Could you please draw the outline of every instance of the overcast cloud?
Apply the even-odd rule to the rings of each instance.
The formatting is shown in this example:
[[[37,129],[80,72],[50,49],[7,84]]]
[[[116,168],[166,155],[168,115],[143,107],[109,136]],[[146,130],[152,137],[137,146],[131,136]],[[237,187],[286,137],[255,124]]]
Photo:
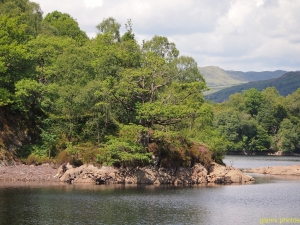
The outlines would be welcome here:
[[[286,70],[300,70],[300,0],[294,0],[50,0],[31,0],[39,3],[45,15],[55,10],[69,14],[78,22],[80,26],[90,37],[94,37],[97,31],[95,26],[101,22],[103,18],[114,17],[122,26],[121,31],[124,31],[126,20],[131,18],[133,25],[133,30],[138,40],[149,39],[155,35],[165,36],[175,43],[181,54],[194,57],[199,66],[215,65],[225,69],[248,71],[257,71],[281,69]]]

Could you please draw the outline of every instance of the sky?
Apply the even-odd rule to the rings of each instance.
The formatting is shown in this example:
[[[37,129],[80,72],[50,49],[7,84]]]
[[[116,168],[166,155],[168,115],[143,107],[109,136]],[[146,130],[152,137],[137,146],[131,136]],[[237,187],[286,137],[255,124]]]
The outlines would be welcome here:
[[[300,0],[50,0],[31,0],[39,4],[45,15],[56,10],[71,15],[78,23],[81,29],[86,32],[89,37],[95,37],[97,33],[96,27],[104,18],[113,17],[122,25],[121,33],[125,31],[125,23],[131,19],[135,36],[140,43],[144,40],[149,40],[155,35],[165,36],[171,41],[175,43],[181,55],[191,56],[196,60],[199,66],[218,66],[227,70],[254,71],[271,71],[280,69],[290,71],[300,70]]]

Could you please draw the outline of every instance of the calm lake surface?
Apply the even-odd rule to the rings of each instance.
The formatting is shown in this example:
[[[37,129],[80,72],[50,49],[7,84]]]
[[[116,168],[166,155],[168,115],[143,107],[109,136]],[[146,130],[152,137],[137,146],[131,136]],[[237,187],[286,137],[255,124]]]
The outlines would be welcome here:
[[[105,224],[226,224],[252,224],[263,224],[263,218],[271,219],[279,225],[282,218],[300,218],[300,176],[285,176],[257,175],[251,174],[257,179],[253,184],[239,185],[222,185],[178,187],[170,186],[157,187],[153,186],[125,186],[121,185],[109,186],[87,185],[71,185],[56,183],[8,183],[0,182],[0,224]],[[241,168],[247,168],[261,166],[300,164],[300,157],[269,157],[227,156],[224,161],[228,163],[233,162],[233,166]]]

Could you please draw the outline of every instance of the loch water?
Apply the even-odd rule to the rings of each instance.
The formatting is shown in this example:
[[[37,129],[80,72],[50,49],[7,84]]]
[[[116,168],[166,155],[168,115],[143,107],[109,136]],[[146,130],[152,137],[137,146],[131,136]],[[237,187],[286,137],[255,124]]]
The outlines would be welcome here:
[[[179,186],[168,186],[92,185],[86,185],[80,184],[72,185],[57,183],[44,183],[0,182],[0,224],[60,224],[64,225],[69,224],[200,224],[243,224],[247,225],[260,224],[291,224],[288,219],[300,220],[300,176],[283,176],[250,174],[255,177],[256,181],[250,184]],[[262,156],[258,157],[238,156],[227,156],[224,162],[239,168],[248,168],[262,166],[287,165],[300,164],[300,157],[276,157]]]

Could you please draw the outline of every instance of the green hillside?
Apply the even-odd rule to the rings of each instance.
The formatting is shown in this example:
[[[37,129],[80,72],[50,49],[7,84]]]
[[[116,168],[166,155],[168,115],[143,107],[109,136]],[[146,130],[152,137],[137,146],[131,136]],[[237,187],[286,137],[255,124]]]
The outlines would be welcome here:
[[[198,68],[200,72],[204,77],[208,86],[211,87],[230,86],[247,82],[247,81],[236,78],[235,78],[229,74],[224,70],[216,66],[206,66],[204,67],[198,67]]]
[[[259,90],[260,91],[268,87],[274,87],[278,90],[281,95],[286,96],[292,93],[297,90],[300,86],[300,72],[298,71],[296,72],[289,72],[278,78],[267,80],[251,82],[245,84],[233,86],[208,95],[206,96],[207,98],[216,102],[222,102],[228,99],[230,95],[236,93],[244,91],[242,90],[247,90],[251,88],[255,88]]]
[[[253,71],[245,72],[240,71],[226,70],[225,72],[231,76],[233,78],[248,81],[248,82],[253,81],[267,80],[280,77],[281,76],[288,72],[288,71],[279,70],[273,71],[267,71],[257,72]]]
[[[247,81],[239,79],[239,78],[229,74],[224,70],[216,66],[207,66],[203,67],[198,67],[198,68],[200,72],[203,76],[204,77],[208,87],[210,88],[210,90],[205,92],[204,95],[212,94],[213,93],[232,86],[244,83],[248,82]]]
[[[207,66],[203,67],[198,67],[199,70],[205,79],[208,87],[211,89],[203,94],[208,95],[230,87],[242,84],[253,81],[269,80],[270,79],[277,78],[281,76],[287,72],[282,70],[257,72],[253,71],[246,72],[230,70],[223,70],[222,68],[215,66]]]

